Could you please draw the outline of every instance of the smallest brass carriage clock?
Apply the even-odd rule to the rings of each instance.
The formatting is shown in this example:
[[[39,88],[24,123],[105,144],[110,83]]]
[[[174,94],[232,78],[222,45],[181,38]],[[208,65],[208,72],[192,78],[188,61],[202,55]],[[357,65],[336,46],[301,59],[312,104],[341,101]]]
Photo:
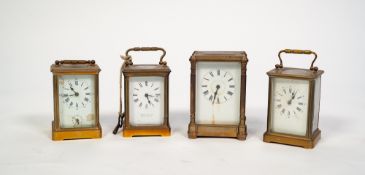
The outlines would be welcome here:
[[[273,142],[298,146],[306,148],[313,148],[320,138],[321,132],[318,127],[320,102],[321,76],[324,72],[313,65],[318,55],[314,52],[309,50],[293,50],[288,49],[284,50],[281,50],[278,55],[280,63],[275,66],[276,68],[266,73],[269,75],[269,95],[268,106],[267,129],[266,133],[264,135],[264,142]],[[282,53],[293,54],[313,54],[314,58],[309,69],[304,69],[283,67],[281,56]]]
[[[98,78],[100,70],[99,66],[95,62],[94,60],[63,60],[59,61],[55,61],[55,64],[51,65],[51,71],[53,75],[54,112],[54,120],[52,123],[52,139],[55,140],[77,139],[92,138],[100,138],[102,134],[102,130],[99,121],[99,104],[98,100],[99,96],[98,89]]]
[[[155,47],[136,47],[127,50],[125,54],[122,58],[124,61],[121,68],[120,83],[120,108],[118,124],[112,133],[116,134],[119,128],[123,127],[123,137],[142,136],[170,136],[169,115],[169,111],[168,107],[169,101],[169,79],[170,69],[165,61],[163,61],[166,52],[163,48]],[[159,64],[133,64],[132,58],[128,53],[132,51],[162,51],[162,55],[160,58]],[[125,113],[122,112],[122,91],[124,93]],[[122,87],[122,75],[124,75],[124,90]]]

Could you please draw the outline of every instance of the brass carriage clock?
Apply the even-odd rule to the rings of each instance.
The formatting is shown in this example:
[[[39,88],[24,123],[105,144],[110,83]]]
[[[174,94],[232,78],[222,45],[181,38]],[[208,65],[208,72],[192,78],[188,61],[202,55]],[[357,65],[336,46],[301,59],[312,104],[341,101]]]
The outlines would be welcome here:
[[[318,55],[314,52],[309,50],[293,50],[287,49],[285,50],[281,50],[278,55],[280,63],[275,66],[276,68],[266,73],[269,75],[269,95],[268,106],[267,129],[266,133],[264,135],[264,142],[273,142],[304,147],[305,148],[313,148],[320,138],[321,132],[318,127],[320,100],[321,76],[324,72],[313,65]],[[293,54],[313,54],[314,58],[309,69],[304,69],[283,67],[281,56],[282,53]]]
[[[234,137],[243,141],[246,137],[245,112],[246,82],[246,68],[248,60],[245,51],[195,51],[190,58],[191,66],[191,89],[190,112],[190,123],[188,129],[188,134],[189,138],[195,138],[200,136],[211,137]]]
[[[54,112],[54,120],[52,123],[52,139],[55,140],[77,139],[92,138],[99,138],[103,135],[99,121],[98,95],[99,97],[98,88],[98,78],[100,70],[99,66],[95,62],[94,60],[62,60],[60,61],[55,61],[55,64],[51,65],[51,71],[53,75]]]
[[[142,136],[170,136],[169,115],[169,104],[169,79],[170,69],[165,61],[163,61],[166,52],[163,48],[155,47],[136,47],[127,50],[125,54],[127,56],[122,56],[124,62],[121,68],[120,83],[120,108],[118,124],[112,133],[116,134],[119,128],[123,127],[123,137]],[[159,64],[141,64],[137,65],[132,63],[132,58],[128,53],[132,51],[162,51],[162,55],[160,58]],[[125,113],[122,112],[122,91],[124,93]],[[122,87],[122,75],[124,75],[124,90]]]

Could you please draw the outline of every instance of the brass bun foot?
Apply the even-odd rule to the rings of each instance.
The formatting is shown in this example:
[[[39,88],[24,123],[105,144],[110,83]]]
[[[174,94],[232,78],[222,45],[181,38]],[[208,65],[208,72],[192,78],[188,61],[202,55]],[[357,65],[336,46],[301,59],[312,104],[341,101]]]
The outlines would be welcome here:
[[[196,139],[197,138],[196,131],[196,125],[194,124],[189,124],[188,133],[188,138],[192,139]]]
[[[169,128],[165,128],[167,129],[124,129],[123,132],[122,136],[125,137],[143,136],[159,136],[166,137],[171,135],[171,132]]]
[[[275,143],[285,144],[290,145],[302,147],[308,149],[314,148],[314,147],[318,142],[321,136],[321,132],[318,128],[313,134],[312,138],[307,138],[291,136],[284,135],[280,134],[270,133],[266,132],[264,135],[264,139],[263,140],[264,142]]]
[[[74,131],[69,130],[65,131],[65,130],[60,131],[56,131],[54,124],[54,122],[52,122],[52,140],[57,141],[63,140],[80,139],[88,139],[101,138],[102,136],[102,132],[100,124],[98,125],[97,129],[89,129],[91,130],[83,129],[82,131],[78,130],[79,131],[72,130]]]

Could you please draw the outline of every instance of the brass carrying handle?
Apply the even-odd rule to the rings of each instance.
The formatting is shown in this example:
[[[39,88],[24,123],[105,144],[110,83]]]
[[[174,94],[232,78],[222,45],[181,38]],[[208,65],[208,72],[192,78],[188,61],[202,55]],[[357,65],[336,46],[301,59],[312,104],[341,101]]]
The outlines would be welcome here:
[[[125,54],[127,58],[130,58],[131,60],[131,56],[129,54],[130,51],[162,51],[162,54],[160,58],[159,64],[161,65],[165,65],[168,64],[164,61],[163,60],[164,56],[166,55],[166,51],[162,48],[158,47],[133,47],[135,48],[131,48],[127,50]]]
[[[56,65],[65,64],[95,64],[95,60],[56,60],[55,63]]]
[[[304,54],[308,55],[313,54],[314,56],[314,58],[311,64],[310,69],[310,70],[317,71],[318,69],[318,67],[314,67],[313,65],[317,58],[317,54],[313,51],[309,50],[305,50],[289,49],[283,49],[285,50],[281,50],[278,54],[279,60],[280,60],[280,64],[276,64],[275,67],[278,68],[283,68],[283,64],[281,56],[282,53],[293,54]]]

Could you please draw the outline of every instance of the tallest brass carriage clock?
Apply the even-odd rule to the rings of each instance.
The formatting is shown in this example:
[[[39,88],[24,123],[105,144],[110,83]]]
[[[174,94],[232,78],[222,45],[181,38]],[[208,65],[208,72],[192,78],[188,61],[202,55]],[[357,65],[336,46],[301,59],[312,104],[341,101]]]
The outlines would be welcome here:
[[[288,49],[282,50],[278,53],[280,63],[275,66],[276,68],[266,73],[269,75],[269,102],[267,124],[267,130],[264,136],[264,142],[273,142],[304,147],[305,148],[313,148],[320,138],[321,131],[318,127],[320,101],[321,75],[325,72],[313,66],[313,65],[318,55],[314,52],[309,50],[293,50]],[[309,69],[305,69],[284,67],[282,62],[281,55],[282,53],[295,54],[310,54],[315,56]]]
[[[246,98],[246,68],[248,60],[245,51],[195,51],[190,58],[191,66],[191,89],[190,112],[190,121],[188,129],[189,138],[204,137],[232,137],[243,141],[246,137],[245,110]]]

